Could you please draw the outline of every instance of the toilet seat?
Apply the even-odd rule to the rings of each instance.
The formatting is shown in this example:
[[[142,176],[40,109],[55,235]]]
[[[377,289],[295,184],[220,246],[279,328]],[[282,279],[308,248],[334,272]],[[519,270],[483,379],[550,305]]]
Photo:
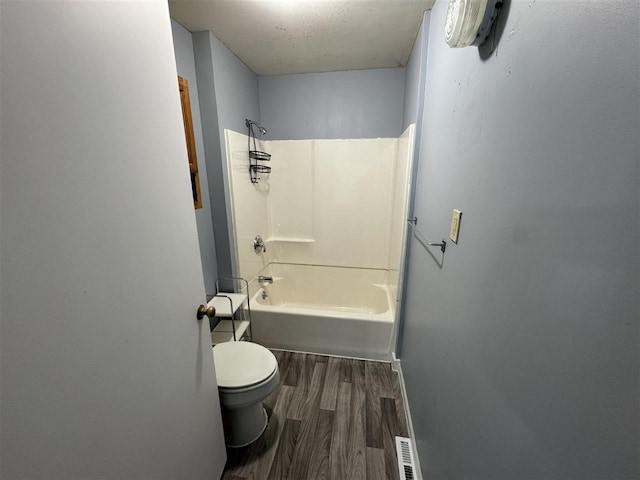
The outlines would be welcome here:
[[[244,389],[265,382],[273,377],[278,367],[276,359],[272,352],[260,345],[250,342],[240,341],[238,342],[227,342],[218,344],[213,347],[213,353],[218,387],[222,389]]]

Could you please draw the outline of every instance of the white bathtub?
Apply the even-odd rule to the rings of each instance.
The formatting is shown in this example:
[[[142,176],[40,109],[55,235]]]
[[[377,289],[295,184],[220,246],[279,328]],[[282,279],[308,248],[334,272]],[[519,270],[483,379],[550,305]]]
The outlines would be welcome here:
[[[387,271],[380,270],[285,264],[272,263],[258,275],[273,276],[273,284],[261,284],[253,282],[251,303],[252,319],[252,332],[254,341],[270,347],[317,353],[341,355],[372,359],[388,360],[390,356],[390,343],[393,327],[395,306],[392,302],[387,284]]]

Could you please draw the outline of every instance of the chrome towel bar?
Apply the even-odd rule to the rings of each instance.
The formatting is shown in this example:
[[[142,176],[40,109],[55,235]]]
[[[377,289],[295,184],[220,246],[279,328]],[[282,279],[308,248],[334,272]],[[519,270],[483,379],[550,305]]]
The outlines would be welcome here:
[[[440,243],[430,242],[426,238],[420,231],[417,227],[418,220],[417,216],[407,220],[413,229],[414,235],[425,247],[439,247],[442,253],[444,254],[446,249],[446,241],[444,237]]]

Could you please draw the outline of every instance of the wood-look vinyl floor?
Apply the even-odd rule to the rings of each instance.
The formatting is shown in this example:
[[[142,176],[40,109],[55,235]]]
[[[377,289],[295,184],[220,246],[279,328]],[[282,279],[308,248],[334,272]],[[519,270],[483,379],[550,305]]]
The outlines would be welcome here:
[[[239,449],[228,449],[228,459],[223,478],[227,480],[291,479],[298,480],[314,479],[341,480],[368,479],[399,479],[394,436],[409,436],[397,373],[386,363],[281,351],[274,351],[280,368],[281,384],[263,403],[269,416],[269,424],[263,435],[250,446]]]

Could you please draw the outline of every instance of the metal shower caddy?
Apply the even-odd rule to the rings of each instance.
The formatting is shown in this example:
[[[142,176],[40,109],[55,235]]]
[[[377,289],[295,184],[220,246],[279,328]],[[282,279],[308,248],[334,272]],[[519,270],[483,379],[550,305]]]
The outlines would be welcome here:
[[[271,173],[271,167],[260,163],[270,161],[272,155],[257,149],[255,127],[259,130],[261,137],[268,131],[258,123],[249,119],[245,119],[245,123],[248,129],[248,144],[249,166],[249,170],[251,182],[256,184],[260,180],[259,173]]]

